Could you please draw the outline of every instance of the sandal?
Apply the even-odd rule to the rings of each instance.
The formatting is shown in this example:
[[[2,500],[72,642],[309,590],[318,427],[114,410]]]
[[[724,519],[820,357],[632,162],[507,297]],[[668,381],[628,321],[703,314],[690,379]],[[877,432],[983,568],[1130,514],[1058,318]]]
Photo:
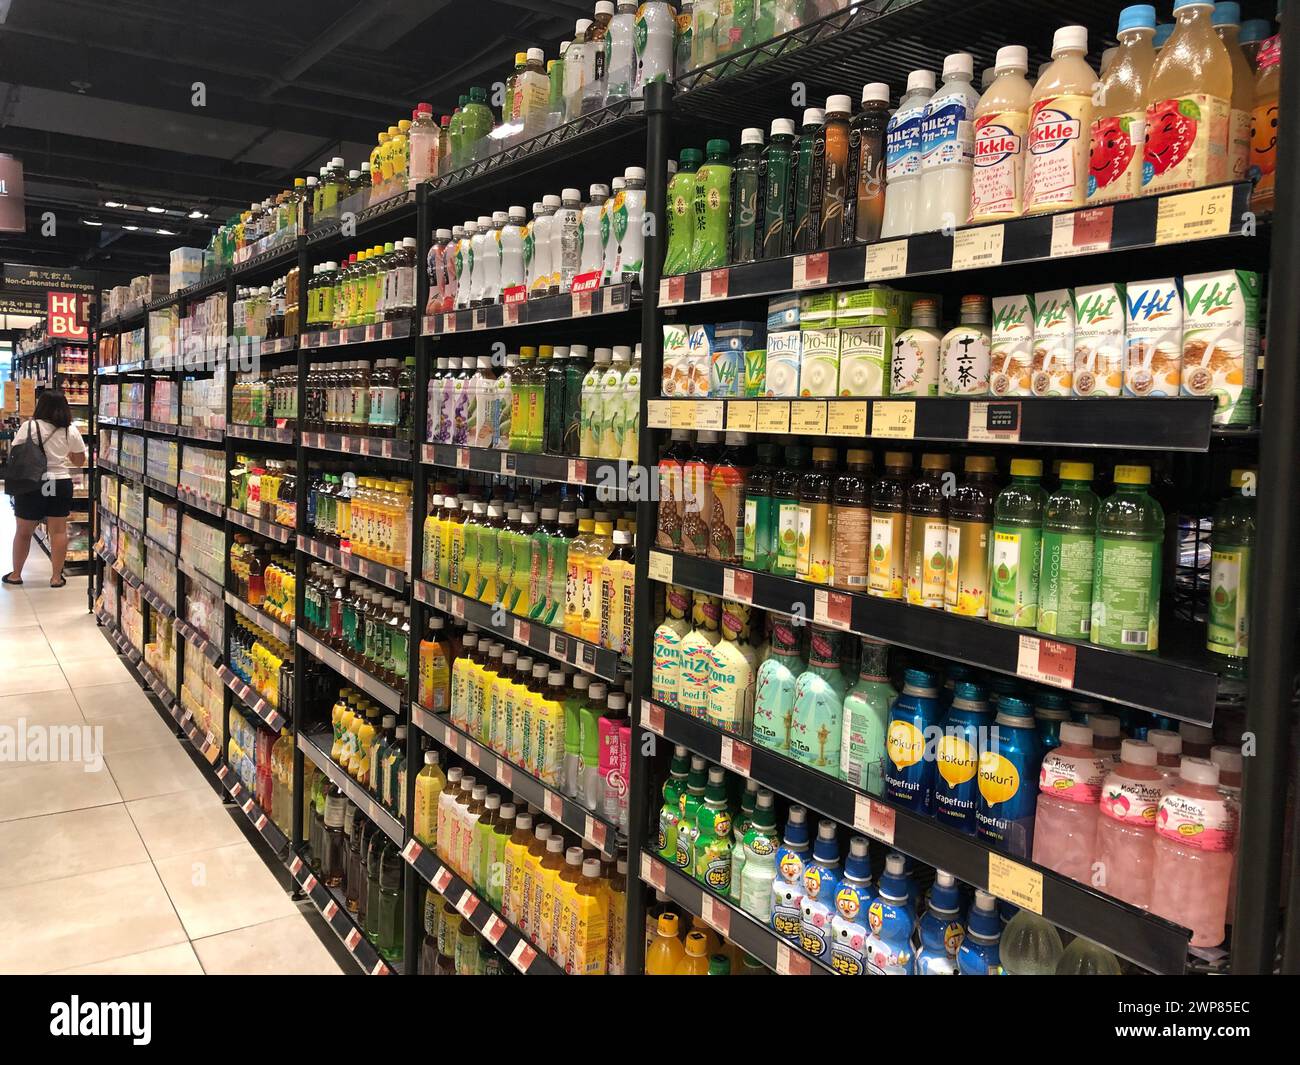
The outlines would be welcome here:
[[[67,582],[65,577],[61,577],[57,583],[53,581],[50,582],[50,588],[61,588],[65,586]]]
[[[3,584],[14,586],[22,586],[24,583],[21,578],[15,579],[11,579],[13,576],[12,572],[3,576],[0,580]]]

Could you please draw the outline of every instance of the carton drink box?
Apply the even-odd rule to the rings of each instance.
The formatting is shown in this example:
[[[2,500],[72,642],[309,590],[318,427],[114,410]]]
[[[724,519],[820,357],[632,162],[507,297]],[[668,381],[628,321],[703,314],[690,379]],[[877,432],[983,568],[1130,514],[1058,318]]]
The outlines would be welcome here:
[[[672,324],[663,326],[662,387],[662,396],[680,398],[689,395],[687,363],[689,329],[686,325]]]
[[[800,375],[803,347],[803,333],[799,329],[790,331],[768,332],[764,395],[768,397],[797,397],[800,393]]]
[[[799,326],[801,330],[833,328],[837,323],[836,317],[837,297],[836,293],[827,291],[804,294],[799,297]]]
[[[677,395],[693,398],[704,398],[709,396],[712,370],[713,354],[717,346],[715,325],[698,325],[689,327],[687,351],[685,358],[686,380],[686,390]]]
[[[1074,356],[1074,395],[1082,397],[1113,397],[1122,395],[1125,345],[1125,287],[1122,283],[1078,287],[1073,291],[1076,321]]]
[[[831,397],[838,394],[840,354],[840,330],[833,326],[818,329],[801,328],[802,346],[799,381],[799,395],[807,397]]]
[[[747,350],[744,354],[745,366],[743,395],[748,398],[762,397],[766,395],[766,372],[767,352],[765,347],[760,347]]]
[[[1255,393],[1259,338],[1258,324],[1260,285],[1259,273],[1241,270],[1230,270],[1183,277],[1182,395],[1215,398],[1214,425],[1252,425],[1255,419]]]
[[[1075,310],[1071,289],[1059,289],[1036,293],[1032,298],[1034,317],[1034,331],[1031,364],[1031,390],[1034,396],[1068,396],[1072,394],[1075,350]]]
[[[897,325],[880,323],[876,324],[861,324],[838,328],[840,353],[838,395],[853,397],[885,397],[888,393],[893,347],[898,330]]]
[[[774,296],[769,299],[768,309],[767,328],[768,333],[798,329],[800,325],[800,298],[796,293],[787,295]]]
[[[990,394],[994,396],[1018,397],[1031,395],[1031,365],[1033,342],[1033,310],[1028,295],[1010,295],[992,297],[992,336],[990,356]]]
[[[746,394],[747,352],[763,348],[766,332],[764,323],[740,321],[720,324],[715,327],[715,345],[712,356],[710,383],[710,395],[723,398],[735,398]]]
[[[1181,372],[1183,340],[1182,304],[1176,278],[1127,283],[1125,296],[1126,310],[1126,350],[1123,393],[1143,398],[1178,396],[1181,389]]]

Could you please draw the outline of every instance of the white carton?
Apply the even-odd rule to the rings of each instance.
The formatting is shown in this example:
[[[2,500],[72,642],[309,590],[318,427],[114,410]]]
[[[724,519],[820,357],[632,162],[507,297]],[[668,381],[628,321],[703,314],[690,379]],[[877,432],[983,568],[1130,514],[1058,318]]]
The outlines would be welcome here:
[[[770,397],[797,397],[800,393],[800,371],[803,347],[803,334],[797,330],[789,331],[769,332],[767,342],[766,378],[764,395]]]
[[[836,327],[822,329],[802,329],[803,348],[800,366],[799,395],[809,397],[831,397],[837,394],[840,358],[840,332]]]
[[[864,325],[840,328],[839,384],[838,391],[839,396],[870,397],[882,397],[887,395],[887,386],[892,358],[892,348],[897,330],[895,326],[882,324]]]
[[[1034,396],[1059,397],[1072,395],[1075,347],[1075,309],[1070,289],[1059,289],[1036,293],[1033,298],[1034,320],[1034,331],[1031,366],[1031,390]]]
[[[693,398],[703,398],[709,396],[715,340],[714,325],[699,325],[690,328],[688,336],[688,347],[685,360],[686,390],[677,395]]]
[[[1081,397],[1116,397],[1122,395],[1125,345],[1125,288],[1121,283],[1078,287],[1073,291],[1076,319],[1074,358],[1074,394]]]
[[[687,359],[688,349],[688,330],[686,326],[674,324],[663,326],[662,384],[661,392],[664,397],[683,397],[688,395]]]
[[[1033,312],[1028,295],[1013,296],[997,296],[992,298],[992,337],[990,357],[990,394],[997,396],[1031,396],[1031,362],[1033,342]]]
[[[1129,283],[1126,287],[1126,346],[1124,389],[1126,395],[1146,398],[1178,396],[1181,388],[1181,371],[1183,340],[1182,303],[1174,277]]]
[[[1228,270],[1183,277],[1183,297],[1182,394],[1192,396],[1214,396],[1216,404],[1212,422],[1223,425],[1251,425],[1255,419],[1255,390],[1259,343],[1258,326],[1260,274],[1243,270]]]

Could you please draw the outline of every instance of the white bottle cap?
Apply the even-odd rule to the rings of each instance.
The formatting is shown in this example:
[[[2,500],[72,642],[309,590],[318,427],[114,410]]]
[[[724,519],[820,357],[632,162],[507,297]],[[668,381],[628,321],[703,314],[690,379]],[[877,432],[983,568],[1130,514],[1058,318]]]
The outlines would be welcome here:
[[[626,188],[626,179],[622,176],[616,176],[611,181],[611,189],[615,192]]]
[[[1182,739],[1176,732],[1160,729],[1148,729],[1147,740],[1156,749],[1159,754],[1170,754],[1177,755],[1181,754]]]
[[[575,26],[575,39],[579,37],[585,38],[586,33],[592,24],[592,20],[583,18],[576,21]]]
[[[631,362],[632,348],[629,346],[614,346],[612,353],[614,361],[622,361]]]
[[[601,183],[597,183],[590,186],[589,191],[589,195],[593,200],[598,197],[608,197],[609,193],[609,187]]]
[[[570,358],[578,358],[585,359],[589,353],[589,349],[587,345],[577,344],[571,346],[569,350],[570,354]]]
[[[491,227],[492,222],[491,216],[479,216],[477,220],[477,224],[480,230]]]
[[[612,0],[599,0],[596,5],[595,12],[597,15],[606,14],[614,14],[614,5]]]
[[[1158,754],[1155,746],[1146,741],[1130,738],[1122,740],[1121,749],[1121,761],[1146,766],[1155,766],[1158,761]]]
[[[1088,715],[1088,726],[1095,736],[1110,738],[1119,736],[1121,731],[1121,724],[1119,718],[1113,715],[1093,713]]]
[[[1086,53],[1088,40],[1086,26],[1073,25],[1062,27],[1056,30],[1053,39],[1052,54],[1054,58],[1065,51],[1078,50]]]
[[[1208,727],[1188,722],[1180,722],[1178,732],[1186,743],[1208,745],[1213,743],[1213,731]]]
[[[861,102],[865,104],[872,101],[889,103],[890,95],[889,87],[886,83],[876,82],[863,85]]]
[[[824,123],[824,110],[816,108],[810,108],[803,111],[802,125],[820,125]]]
[[[860,836],[853,836],[850,841],[849,852],[851,856],[861,858],[867,856],[869,847],[867,838]]]
[[[517,205],[509,207],[508,216],[511,221],[524,221],[527,217],[526,209],[522,206]]]
[[[544,62],[545,59],[544,50],[540,48],[529,48],[527,51],[527,57],[529,61]]]
[[[493,225],[503,225],[508,221],[509,217],[508,212],[504,211],[493,211],[492,221]]]
[[[575,188],[567,188],[562,191],[562,201],[572,201],[581,202],[581,191]]]
[[[775,136],[783,134],[792,136],[795,132],[795,125],[793,120],[782,118],[774,119],[771,125],[771,136]]]
[[[1207,759],[1192,757],[1184,757],[1180,764],[1179,775],[1181,779],[1190,783],[1213,786],[1217,786],[1219,782],[1220,772],[1219,766]]]
[[[472,789],[471,794],[473,801],[482,801],[486,799],[487,793],[487,789],[486,785],[481,785],[475,784]]]
[[[477,359],[477,370],[490,370],[492,366],[492,360],[491,356],[479,356]]]
[[[906,860],[903,855],[896,853],[892,853],[887,856],[886,863],[886,872],[892,876],[904,876],[906,872]]]
[[[558,209],[562,203],[561,197],[554,194],[543,195],[542,204],[544,208],[554,208]]]
[[[825,109],[826,113],[852,113],[852,97],[846,94],[839,94],[828,97]]]
[[[909,73],[907,81],[907,93],[919,89],[933,92],[935,85],[935,78],[933,72],[928,70],[915,70]]]
[[[451,230],[445,229],[438,229],[435,234],[437,239],[442,240],[449,240],[453,235]]]
[[[995,60],[995,69],[1002,69],[1006,68],[1023,71],[1028,71],[1028,51],[1025,46],[1015,45],[1008,45],[998,49]]]
[[[633,166],[626,168],[624,176],[625,182],[646,181],[646,170],[642,167]]]
[[[967,52],[958,52],[946,55],[943,66],[943,75],[945,79],[954,74],[962,74],[971,75],[973,71],[973,57]]]
[[[1210,759],[1223,772],[1240,774],[1242,770],[1242,756],[1239,750],[1232,747],[1222,745],[1211,748]]]
[[[741,140],[742,145],[762,145],[764,141],[763,132],[760,128],[747,128],[742,131]]]
[[[1092,746],[1093,732],[1088,726],[1070,722],[1063,722],[1060,727],[1060,738],[1062,743],[1083,746]]]

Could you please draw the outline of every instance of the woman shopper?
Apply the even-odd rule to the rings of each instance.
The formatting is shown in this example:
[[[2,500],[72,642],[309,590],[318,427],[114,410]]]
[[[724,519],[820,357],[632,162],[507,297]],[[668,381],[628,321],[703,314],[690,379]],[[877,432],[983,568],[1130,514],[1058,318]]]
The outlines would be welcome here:
[[[22,585],[21,573],[28,556],[34,531],[39,523],[44,521],[49,535],[51,562],[51,587],[63,587],[66,583],[63,571],[68,539],[67,522],[73,499],[72,469],[84,466],[86,461],[86,446],[72,419],[68,402],[63,392],[48,390],[40,394],[33,417],[23,424],[14,436],[12,446],[30,440],[43,448],[46,458],[44,481],[41,488],[13,496],[17,525],[12,548],[13,570],[1,579],[8,585]]]

